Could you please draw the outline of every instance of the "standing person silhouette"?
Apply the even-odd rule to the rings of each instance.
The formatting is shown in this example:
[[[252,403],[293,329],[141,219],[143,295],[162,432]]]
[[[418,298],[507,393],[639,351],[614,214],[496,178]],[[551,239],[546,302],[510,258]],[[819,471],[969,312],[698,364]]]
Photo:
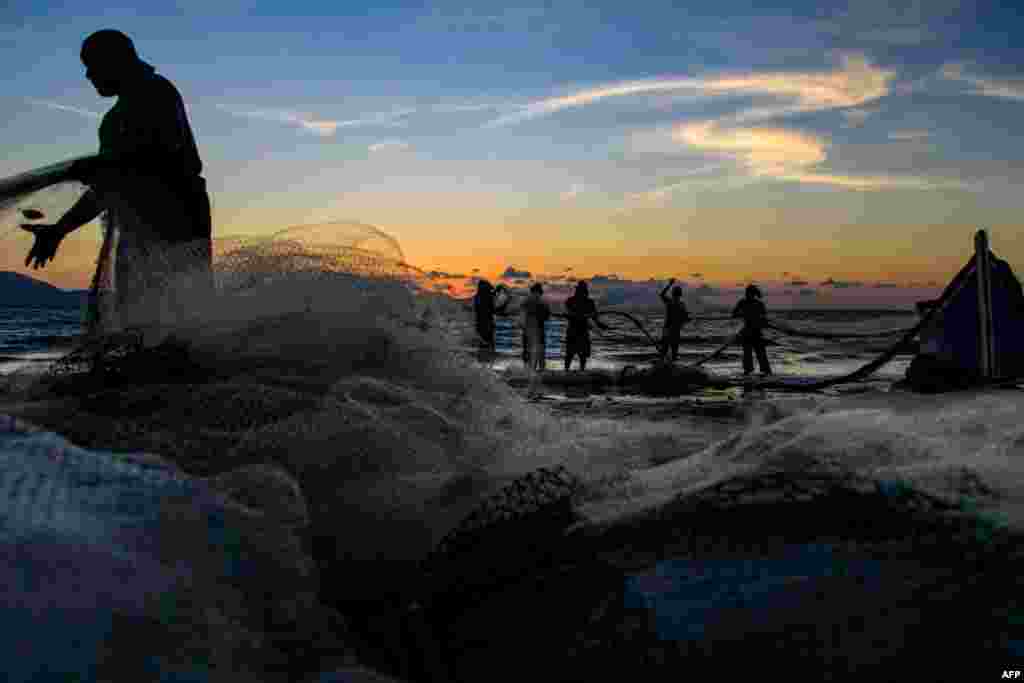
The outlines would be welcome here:
[[[524,345],[525,360],[529,369],[536,372],[541,372],[546,368],[545,329],[546,323],[551,314],[549,306],[542,298],[543,288],[540,283],[534,283],[530,289],[530,294],[521,306],[523,313]]]
[[[672,289],[672,299],[667,296],[669,289],[675,282],[675,278],[670,278],[668,282],[659,295],[665,306],[665,316],[662,340],[663,355],[666,360],[676,361],[678,357],[678,348],[680,344],[682,326],[691,319],[682,298],[682,288],[677,285]]]
[[[581,280],[577,282],[574,294],[566,300],[565,304],[568,320],[565,341],[565,356],[564,365],[567,372],[570,368],[572,360],[575,356],[579,357],[581,371],[586,369],[586,364],[591,352],[591,344],[589,324],[591,318],[601,329],[609,329],[597,317],[596,305],[589,295],[587,283]]]
[[[479,280],[477,292],[474,297],[474,307],[476,327],[478,334],[489,351],[496,351],[495,328],[494,315],[504,315],[509,301],[507,297],[500,306],[496,305],[496,296],[506,288],[499,284],[495,289],[488,280]]]
[[[749,375],[754,369],[753,355],[756,354],[761,373],[765,375],[773,375],[767,356],[762,331],[767,313],[765,305],[760,299],[762,295],[760,290],[756,285],[750,284],[745,291],[745,298],[738,302],[732,313],[732,318],[743,318],[745,327],[739,332],[743,347],[743,363],[744,375]]]
[[[180,320],[188,313],[189,305],[202,303],[212,290],[212,228],[210,202],[202,172],[202,164],[181,96],[173,84],[140,59],[130,38],[120,31],[105,28],[90,35],[82,43],[80,58],[86,69],[86,76],[101,97],[117,97],[117,102],[104,116],[99,128],[99,155],[74,162],[72,176],[89,186],[88,191],[53,225],[21,225],[36,236],[25,263],[39,269],[53,259],[64,237],[102,214],[104,218],[104,242],[93,283],[93,290],[113,286],[118,322],[92,320],[93,327],[147,327]],[[186,292],[196,297],[188,302]]]

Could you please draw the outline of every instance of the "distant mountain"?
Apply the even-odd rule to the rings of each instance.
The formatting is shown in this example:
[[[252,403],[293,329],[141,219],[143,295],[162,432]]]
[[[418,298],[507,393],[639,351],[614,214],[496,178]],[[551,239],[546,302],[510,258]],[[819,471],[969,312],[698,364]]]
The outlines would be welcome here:
[[[64,290],[22,274],[8,271],[0,271],[0,305],[31,306],[49,306],[60,307],[80,305],[84,301],[88,290]]]

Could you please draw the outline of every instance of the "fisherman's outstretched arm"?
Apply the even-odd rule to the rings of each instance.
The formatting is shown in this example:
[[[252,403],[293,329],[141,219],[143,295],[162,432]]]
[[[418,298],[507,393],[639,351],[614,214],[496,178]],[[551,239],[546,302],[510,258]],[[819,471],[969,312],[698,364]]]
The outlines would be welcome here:
[[[77,177],[87,184],[95,182],[98,175],[111,172],[139,174],[149,176],[160,176],[166,174],[170,165],[159,155],[154,154],[148,150],[135,150],[123,151],[113,152],[107,151],[90,158],[84,159],[74,171]]]
[[[660,292],[659,297],[666,303],[670,302],[667,294],[669,290],[674,282],[674,278],[671,278],[665,286]]]
[[[56,227],[65,235],[70,233],[98,217],[104,209],[100,204],[96,195],[92,190],[88,190],[79,199],[56,223]]]
[[[88,191],[54,224],[47,225],[33,224],[22,224],[21,228],[33,234],[35,239],[33,245],[25,259],[25,267],[41,268],[54,259],[59,246],[65,236],[97,217],[101,213],[103,208],[95,195],[92,191]]]

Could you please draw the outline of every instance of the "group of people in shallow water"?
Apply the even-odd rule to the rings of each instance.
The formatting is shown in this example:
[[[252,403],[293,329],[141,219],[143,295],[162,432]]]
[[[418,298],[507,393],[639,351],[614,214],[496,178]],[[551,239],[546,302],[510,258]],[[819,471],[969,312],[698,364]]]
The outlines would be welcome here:
[[[596,304],[590,296],[587,283],[581,280],[576,283],[575,292],[564,303],[566,321],[564,368],[569,371],[574,358],[579,358],[579,369],[584,370],[592,353],[590,322],[603,330],[611,329],[600,320]],[[743,320],[744,326],[737,338],[743,348],[743,368],[745,376],[753,371],[755,356],[762,375],[772,375],[762,333],[767,313],[760,289],[752,284],[746,288],[744,296],[733,309],[731,317]],[[538,372],[546,369],[546,324],[553,315],[550,305],[543,299],[543,285],[535,283],[530,287],[529,294],[519,307],[522,331],[522,357],[527,369]],[[496,351],[496,332],[495,315],[510,315],[508,308],[511,301],[508,289],[503,285],[493,286],[489,281],[481,279],[473,301],[477,332],[486,349]],[[660,345],[663,361],[672,362],[678,361],[682,327],[692,319],[683,300],[682,288],[672,277],[658,295],[665,306],[664,323]]]

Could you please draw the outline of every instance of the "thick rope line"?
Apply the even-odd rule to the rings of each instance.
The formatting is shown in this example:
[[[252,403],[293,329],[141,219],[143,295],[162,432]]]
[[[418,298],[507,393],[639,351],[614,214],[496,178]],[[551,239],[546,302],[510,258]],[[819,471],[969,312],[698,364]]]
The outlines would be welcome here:
[[[868,338],[887,337],[906,333],[909,328],[866,333],[861,333],[851,332],[847,333],[827,332],[814,332],[796,329],[789,326],[774,319],[767,319],[765,323],[766,327],[791,336],[807,338],[825,339]]]
[[[641,331],[651,344],[655,346],[659,354],[663,354],[664,352],[663,344],[659,341],[655,340],[638,319],[628,313],[619,311],[605,311],[598,314],[599,317],[604,316],[617,315],[625,318],[631,321]]]
[[[718,348],[695,362],[684,367],[691,368],[696,368],[716,358],[726,351],[728,347],[737,341],[741,332],[737,332]]]
[[[809,384],[796,385],[780,380],[757,383],[758,388],[773,389],[789,389],[801,391],[817,391],[838,384],[854,382],[873,373],[887,363],[933,319],[943,308],[947,302],[953,298],[967,285],[969,273],[968,271],[954,287],[948,288],[936,305],[912,328],[906,331],[900,340],[873,360],[854,371],[845,375]],[[740,382],[733,386],[742,386],[746,383]]]

